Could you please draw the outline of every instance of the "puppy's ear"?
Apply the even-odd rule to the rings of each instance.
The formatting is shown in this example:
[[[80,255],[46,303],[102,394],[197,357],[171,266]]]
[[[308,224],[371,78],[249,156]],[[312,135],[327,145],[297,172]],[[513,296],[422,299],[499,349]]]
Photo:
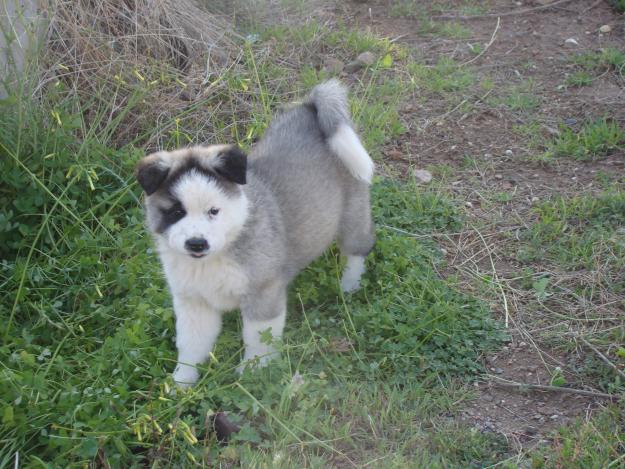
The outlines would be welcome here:
[[[137,180],[144,190],[147,195],[151,195],[159,188],[166,178],[171,168],[163,162],[156,154],[155,154],[144,157],[138,164],[135,172]]]
[[[219,154],[219,162],[214,169],[214,171],[227,180],[242,185],[246,184],[247,156],[238,146],[233,145]]]

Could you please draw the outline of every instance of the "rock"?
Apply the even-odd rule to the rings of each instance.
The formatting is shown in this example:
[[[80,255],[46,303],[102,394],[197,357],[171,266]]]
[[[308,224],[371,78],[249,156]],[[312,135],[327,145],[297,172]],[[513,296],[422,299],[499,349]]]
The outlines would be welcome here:
[[[503,179],[503,176],[500,174],[495,174],[495,179],[499,180]]]
[[[472,202],[468,201],[466,203],[465,201],[465,206],[468,208],[473,208],[473,206]]]
[[[512,150],[508,149],[506,151],[505,149],[505,154],[508,156],[512,156],[513,154]]]
[[[612,30],[611,26],[606,24],[607,25],[603,25],[599,28],[599,32],[605,34],[606,34],[612,31]]]
[[[494,372],[496,373],[494,374],[503,374],[504,370],[500,368],[495,368]]]
[[[375,61],[375,56],[372,52],[368,51],[362,53],[357,56],[356,60],[361,62],[366,65],[373,65]]]
[[[429,171],[419,169],[421,170],[415,170],[413,174],[418,182],[426,184],[430,182],[431,182],[433,176],[432,175]]]
[[[348,73],[353,73],[361,69],[364,65],[361,63],[357,61],[352,61],[345,66],[344,70]]]
[[[397,160],[402,160],[403,158],[403,152],[397,149],[391,149],[386,152],[386,156],[392,159]]]
[[[356,59],[345,66],[345,71],[349,73],[353,73],[366,66],[374,65],[373,64],[375,61],[375,56],[372,52],[368,51],[362,53],[358,55]]]
[[[534,427],[530,426],[526,426],[522,431],[525,435],[534,435],[536,434],[538,430]]]
[[[576,39],[573,38],[569,38],[564,41],[564,45],[569,46],[579,46],[579,44]]]
[[[342,72],[346,65],[340,60],[333,57],[327,57],[324,61],[323,66],[323,70],[330,74],[336,75]]]

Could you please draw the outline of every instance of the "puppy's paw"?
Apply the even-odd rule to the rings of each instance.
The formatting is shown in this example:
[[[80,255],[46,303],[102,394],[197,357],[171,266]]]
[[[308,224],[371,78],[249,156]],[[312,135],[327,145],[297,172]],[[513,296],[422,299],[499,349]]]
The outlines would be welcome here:
[[[341,280],[341,288],[344,293],[352,293],[359,289],[360,287],[360,278],[347,278],[345,275]]]
[[[173,380],[179,388],[185,389],[190,387],[194,385],[197,381],[199,377],[199,373],[196,367],[188,365],[179,363],[174,371],[172,375]]]
[[[360,288],[360,279],[365,270],[365,258],[361,256],[348,256],[344,271],[341,280],[341,288],[344,293],[351,293]]]
[[[246,350],[245,356],[241,363],[236,369],[238,374],[242,374],[246,368],[254,369],[261,368],[266,366],[273,360],[279,356],[279,352],[278,352],[272,347],[257,352],[251,351]]]

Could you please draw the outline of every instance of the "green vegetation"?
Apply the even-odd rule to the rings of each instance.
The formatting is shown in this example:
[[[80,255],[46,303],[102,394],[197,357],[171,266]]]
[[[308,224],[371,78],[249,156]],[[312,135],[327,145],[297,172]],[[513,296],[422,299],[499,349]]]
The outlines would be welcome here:
[[[614,7],[617,12],[624,13],[625,11],[625,0],[609,0],[609,3]]]
[[[560,430],[555,437],[553,445],[548,448],[537,451],[533,458],[532,467],[539,468],[560,468],[583,469],[593,467],[609,468],[622,467],[625,457],[625,421],[621,412],[615,409],[604,411],[591,422],[579,421],[574,425]]]
[[[578,55],[573,58],[573,62],[587,70],[597,70],[613,68],[618,69],[622,67],[625,63],[625,53],[617,48],[610,47],[597,52],[588,52]]]
[[[577,132],[566,126],[561,126],[559,135],[555,137],[551,141],[547,142],[547,156],[562,156],[571,157],[581,160],[587,160],[607,155],[614,151],[625,147],[625,129],[621,128],[618,122],[604,119],[593,122],[587,123]]]
[[[170,299],[142,217],[138,189],[131,174],[142,152],[130,145],[115,150],[107,145],[116,124],[89,126],[75,100],[51,95],[42,107],[17,93],[1,113],[0,152],[3,178],[1,231],[2,344],[0,455],[2,465],[12,464],[16,451],[25,465],[73,466],[105,461],[113,467],[153,464],[183,466],[195,463],[324,467],[331,460],[367,462],[392,451],[396,466],[416,459],[446,466],[496,462],[506,447],[503,443],[440,421],[440,431],[415,430],[413,422],[426,418],[438,423],[438,414],[451,411],[467,396],[452,383],[481,371],[480,353],[496,346],[504,339],[485,304],[459,291],[453,278],[442,280],[434,268],[443,262],[435,244],[408,234],[459,229],[461,213],[444,193],[382,179],[374,185],[374,209],[379,238],[362,291],[343,299],[338,288],[339,260],[333,251],[307,269],[291,288],[289,325],[281,347],[283,358],[266,369],[239,377],[234,372],[241,350],[237,315],[229,315],[213,361],[206,365],[201,383],[193,390],[172,396],[169,374],[174,364],[174,325]],[[248,122],[230,128],[242,144],[265,127],[277,96],[260,85],[275,72],[249,54],[240,75],[223,78],[233,92],[257,89]],[[393,105],[380,106],[379,100],[396,95],[401,84],[387,80],[384,85],[355,90],[354,114],[372,146],[401,131]],[[243,427],[228,446],[220,447],[209,424],[213,412],[225,410]],[[167,146],[173,147],[190,141],[180,119],[171,129]],[[383,438],[365,443],[370,429]],[[379,72],[373,69],[368,76],[375,81]]]
[[[587,71],[583,70],[575,72],[568,77],[567,78],[565,83],[569,86],[581,87],[584,86],[589,86],[593,83],[593,78]]]
[[[620,229],[625,223],[625,193],[617,187],[597,196],[586,195],[572,198],[556,197],[552,200],[541,204],[535,209],[538,219],[532,226],[528,236],[534,257],[539,258],[546,256],[553,257],[561,264],[571,269],[583,267],[592,268],[596,262],[617,262],[616,269],[623,266],[624,244],[625,239]]]
[[[475,83],[476,79],[473,73],[466,68],[460,67],[458,63],[451,58],[441,57],[436,64],[432,66],[416,63],[409,63],[408,68],[411,77],[419,87],[423,87],[428,90],[440,94],[465,90]]]

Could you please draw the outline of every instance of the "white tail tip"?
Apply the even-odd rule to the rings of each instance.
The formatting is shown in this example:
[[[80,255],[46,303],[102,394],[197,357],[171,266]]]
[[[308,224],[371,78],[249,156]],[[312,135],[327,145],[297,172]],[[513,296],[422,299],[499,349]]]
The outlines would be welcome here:
[[[354,177],[371,185],[374,169],[374,164],[358,137],[349,124],[341,124],[333,135],[327,140],[330,148],[340,159]]]

